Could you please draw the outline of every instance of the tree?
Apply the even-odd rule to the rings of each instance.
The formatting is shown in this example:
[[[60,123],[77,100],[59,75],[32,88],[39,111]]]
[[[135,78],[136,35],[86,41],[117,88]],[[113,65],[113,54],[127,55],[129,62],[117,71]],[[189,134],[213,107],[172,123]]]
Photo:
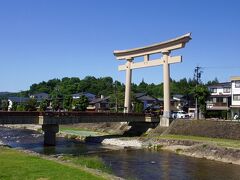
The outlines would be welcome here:
[[[214,85],[219,83],[218,79],[215,77],[215,79],[211,81],[208,81],[206,85],[209,86],[210,85]]]
[[[144,107],[143,103],[139,101],[136,101],[134,109],[134,112],[139,113],[143,113]]]
[[[58,111],[62,109],[63,107],[63,96],[57,89],[52,93],[51,98],[51,104],[52,108],[54,111]]]
[[[17,111],[27,111],[25,110],[26,108],[24,104],[20,104],[18,105],[17,106],[16,112]]]
[[[7,111],[8,110],[8,106],[9,106],[8,100],[2,100],[2,102],[1,107],[3,111]]]
[[[18,106],[17,102],[13,102],[12,104],[11,111],[16,111],[17,109],[17,104]]]
[[[41,101],[39,107],[41,108],[38,110],[42,111],[46,111],[46,110],[48,106],[48,100],[47,99],[43,99],[45,100]]]
[[[73,99],[72,96],[65,96],[63,102],[63,108],[69,111],[73,110],[72,109],[72,103]]]
[[[198,99],[199,108],[200,110],[203,114],[205,117],[206,111],[206,103],[208,96],[209,98],[210,93],[208,89],[205,85],[199,84],[201,85],[196,86],[193,90],[192,92],[194,96],[194,97]]]
[[[142,79],[141,83],[138,85],[137,90],[139,92],[146,92],[148,85],[148,84],[144,82],[144,79]]]
[[[124,92],[117,92],[110,95],[110,103],[112,106],[113,104],[116,109],[116,111],[120,111],[118,110],[122,111],[124,108]]]
[[[37,100],[33,98],[31,98],[26,102],[25,109],[27,111],[36,111],[37,110],[36,106],[37,108]]]
[[[75,99],[73,100],[72,104],[75,111],[85,111],[87,107],[89,102],[88,101],[87,97],[83,95],[84,96],[79,97],[81,98]]]

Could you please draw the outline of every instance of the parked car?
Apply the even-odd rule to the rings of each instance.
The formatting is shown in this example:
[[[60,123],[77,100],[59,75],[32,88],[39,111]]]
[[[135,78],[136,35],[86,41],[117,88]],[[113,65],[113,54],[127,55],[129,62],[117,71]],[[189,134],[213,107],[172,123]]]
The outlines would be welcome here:
[[[183,111],[178,111],[176,114],[176,118],[183,119],[188,119],[189,118],[189,114]]]
[[[176,111],[172,111],[171,113],[171,117],[172,119],[176,119],[177,117],[177,113],[179,112]]]

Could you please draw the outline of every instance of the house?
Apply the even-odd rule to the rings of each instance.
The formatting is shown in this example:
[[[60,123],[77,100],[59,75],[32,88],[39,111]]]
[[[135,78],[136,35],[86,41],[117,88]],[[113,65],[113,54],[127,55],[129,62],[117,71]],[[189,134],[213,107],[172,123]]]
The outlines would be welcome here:
[[[9,97],[8,100],[8,111],[12,110],[13,104],[15,103],[19,105],[19,104],[23,104],[27,102],[30,98],[24,97]]]
[[[150,107],[154,106],[159,102],[157,98],[151,96],[146,93],[136,93],[135,96],[135,98],[139,101],[143,103],[143,110],[145,110]]]
[[[232,88],[231,98],[232,102],[230,107],[231,109],[231,113],[232,119],[236,113],[237,114],[239,118],[240,112],[240,76],[234,76],[236,77],[231,77],[231,90]]]
[[[37,102],[41,102],[46,99],[49,99],[49,94],[47,93],[42,92],[44,93],[39,93],[31,95],[30,98],[33,98],[37,100]]]
[[[109,111],[110,109],[110,105],[109,100],[110,102],[110,96],[104,97],[102,94],[100,98],[96,98],[89,102],[89,106],[87,108],[88,111],[95,111],[100,112]]]
[[[179,94],[174,94],[173,96],[172,94],[172,99],[170,100],[172,108],[173,109],[178,111],[185,110],[183,111],[188,111],[189,103],[189,102],[186,97],[185,95]]]
[[[226,111],[230,110],[231,100],[231,83],[229,82],[223,82],[225,83],[220,83],[213,85],[208,86],[208,88],[210,92],[211,93],[208,101],[207,102],[206,109],[209,111]]]
[[[175,96],[174,94],[170,100],[170,110],[173,111],[183,111],[181,110],[187,111],[188,105],[188,101],[185,97],[184,95],[179,94],[175,94]],[[161,106],[163,110],[164,103],[164,99],[162,98],[158,98],[159,103]]]
[[[77,99],[81,97],[82,96],[86,96],[87,97],[89,102],[94,101],[92,100],[96,99],[96,95],[93,94],[88,92],[82,92],[80,93],[72,94],[72,98],[75,99]]]

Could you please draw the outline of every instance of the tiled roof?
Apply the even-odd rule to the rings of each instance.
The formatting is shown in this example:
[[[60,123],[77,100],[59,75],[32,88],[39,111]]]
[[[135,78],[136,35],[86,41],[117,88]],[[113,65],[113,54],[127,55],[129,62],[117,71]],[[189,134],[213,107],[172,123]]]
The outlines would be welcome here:
[[[231,87],[231,82],[222,82],[224,83],[213,84],[215,85],[211,85],[207,86],[210,88],[219,87]]]
[[[7,99],[13,102],[19,103],[23,102],[27,102],[30,98],[24,97],[10,97]]]
[[[157,99],[153,97],[148,95],[143,95],[145,96],[142,96],[138,98],[137,99],[141,101],[156,101]]]
[[[88,92],[82,92],[80,93],[72,94],[72,96],[79,96],[79,97],[83,95],[87,97],[93,97],[97,96],[93,94]]]
[[[49,96],[49,94],[44,92],[40,93],[33,94],[33,96]]]
[[[101,98],[97,98],[91,101],[89,104],[103,103],[107,103],[107,102],[110,98],[110,96],[106,96],[108,97]]]
[[[147,94],[148,93],[143,92],[145,93],[135,93],[135,97],[138,98]]]

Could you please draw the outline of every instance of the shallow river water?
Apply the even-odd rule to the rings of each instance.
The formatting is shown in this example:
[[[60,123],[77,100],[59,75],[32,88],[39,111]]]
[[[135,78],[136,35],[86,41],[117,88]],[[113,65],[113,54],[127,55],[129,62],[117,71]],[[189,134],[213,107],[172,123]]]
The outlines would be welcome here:
[[[240,180],[240,166],[224,163],[202,159],[193,158],[185,156],[177,155],[177,154],[165,151],[132,150],[123,149],[125,150],[120,150],[114,147],[91,143],[81,143],[76,141],[63,138],[57,138],[57,145],[54,147],[47,147],[43,146],[43,135],[37,132],[29,130],[11,129],[0,127],[0,140],[5,143],[15,148],[21,148],[31,150],[40,153],[49,155],[60,154],[82,155],[86,154],[91,155],[96,155],[102,158],[105,163],[110,167],[115,175],[128,179],[154,180],[165,179],[174,179],[178,180],[185,179],[199,179],[228,180],[233,179]]]

